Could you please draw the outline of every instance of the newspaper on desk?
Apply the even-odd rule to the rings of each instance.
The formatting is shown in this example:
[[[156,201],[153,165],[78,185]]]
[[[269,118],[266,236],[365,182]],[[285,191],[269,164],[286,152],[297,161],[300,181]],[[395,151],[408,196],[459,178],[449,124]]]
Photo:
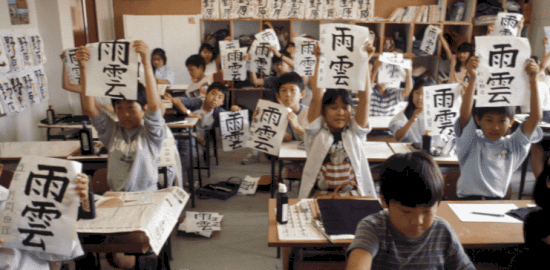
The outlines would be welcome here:
[[[180,214],[188,200],[190,196],[185,191],[178,187],[172,187],[154,192],[118,192],[105,194],[104,197],[96,202],[96,218],[89,220],[79,220],[76,227],[78,233],[115,233],[134,232],[138,231],[142,232],[148,237],[150,246],[154,253],[158,254],[177,222]]]

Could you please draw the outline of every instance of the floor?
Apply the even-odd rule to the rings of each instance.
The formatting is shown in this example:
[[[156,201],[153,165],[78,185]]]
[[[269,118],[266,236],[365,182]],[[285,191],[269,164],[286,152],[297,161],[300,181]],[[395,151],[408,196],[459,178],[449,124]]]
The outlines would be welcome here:
[[[216,200],[196,200],[196,208],[190,208],[190,201],[183,211],[203,211],[218,212],[224,215],[222,226],[222,231],[216,233],[210,238],[174,232],[171,237],[172,248],[174,257],[171,263],[171,269],[187,269],[191,270],[204,269],[238,269],[242,270],[253,269],[282,269],[281,260],[276,258],[276,248],[267,246],[268,221],[267,214],[267,201],[270,196],[269,192],[262,191],[252,195],[242,196],[238,195],[226,201]],[[250,149],[242,149],[225,153],[220,150],[219,165],[213,165],[210,178],[205,177],[207,172],[203,172],[203,185],[223,181],[233,176],[244,178],[247,174],[253,177],[270,174],[270,162],[261,154],[261,162],[248,165],[241,165],[240,162]],[[535,178],[530,171],[527,176],[526,190],[523,199],[529,199]],[[519,171],[514,174],[512,185],[513,193],[513,199],[517,199],[520,175]],[[499,269],[490,263],[479,263],[477,269]],[[298,183],[294,182],[289,197],[297,197]],[[102,269],[112,269],[107,264],[103,258],[102,263]],[[215,163],[212,156],[212,163]]]

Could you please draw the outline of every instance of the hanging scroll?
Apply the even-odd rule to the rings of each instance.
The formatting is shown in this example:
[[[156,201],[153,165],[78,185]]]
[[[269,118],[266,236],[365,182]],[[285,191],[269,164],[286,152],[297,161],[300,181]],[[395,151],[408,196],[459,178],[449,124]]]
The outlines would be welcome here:
[[[374,0],[357,0],[357,10],[358,14],[357,16],[358,20],[363,21],[372,21],[374,16]]]
[[[14,115],[23,109],[18,99],[18,96],[13,89],[10,79],[11,76],[5,75],[0,75],[0,95],[1,101],[5,110],[6,110],[6,114],[10,115]]]
[[[202,18],[205,19],[219,19],[220,15],[220,0],[201,0],[201,6]]]
[[[17,42],[15,38],[12,30],[0,30],[0,36],[3,40],[4,46],[4,51],[6,54],[9,62],[10,68],[10,72],[15,72],[21,70],[22,66],[21,59],[18,49]]]
[[[31,54],[32,58],[33,65],[38,65],[46,63],[46,59],[44,49],[44,44],[42,39],[37,29],[30,29],[28,30],[27,31],[27,37],[29,44],[28,46]]]
[[[323,19],[324,1],[322,0],[308,0],[310,1],[306,1],[305,12],[305,19]]]

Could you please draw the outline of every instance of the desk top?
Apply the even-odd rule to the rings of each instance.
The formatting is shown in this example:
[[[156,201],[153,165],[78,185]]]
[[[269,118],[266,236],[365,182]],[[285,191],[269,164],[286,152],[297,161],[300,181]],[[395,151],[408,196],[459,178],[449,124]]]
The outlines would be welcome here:
[[[462,222],[448,205],[454,203],[500,204],[512,203],[519,207],[525,207],[533,202],[529,200],[505,200],[501,201],[442,201],[437,212],[437,216],[444,218],[453,228],[462,244],[466,248],[482,248],[512,246],[524,243],[523,234],[523,223],[503,223],[481,222]],[[319,240],[285,241],[279,240],[278,236],[276,216],[275,212],[276,208],[276,199],[269,199],[268,208],[268,246],[273,247],[308,247],[333,246],[326,240]],[[348,246],[352,241],[350,238],[343,240],[335,240],[335,245],[344,246]],[[289,203],[294,205],[301,199],[289,199]]]
[[[414,148],[411,143],[389,143],[389,145],[395,153],[407,153],[416,151],[420,151],[419,150]],[[458,158],[455,153],[454,155],[448,156],[431,156],[438,165],[459,165]]]
[[[20,142],[6,142],[0,143],[0,160],[10,161],[17,161],[24,156],[39,156],[59,158],[66,158],[77,149],[80,149],[80,141],[76,140],[72,140],[68,141],[42,141]]]
[[[258,87],[244,87],[242,88],[229,88],[229,91],[271,91],[271,89],[264,88]]]
[[[368,141],[364,143],[364,148],[366,152],[367,159],[371,162],[383,162],[395,153],[392,150],[386,142],[374,141]],[[290,142],[284,142],[280,149],[279,155],[279,159],[284,160],[289,160],[304,161],[307,159],[307,155],[306,150],[298,149],[298,145],[300,144],[300,141],[292,141]]]
[[[394,116],[378,116],[376,117],[369,117],[368,119],[369,123],[371,126],[372,130],[389,130],[389,124],[391,120],[392,120]]]
[[[186,117],[184,120],[171,122],[167,122],[166,125],[170,128],[193,128],[197,123],[199,119],[198,118],[194,118]]]

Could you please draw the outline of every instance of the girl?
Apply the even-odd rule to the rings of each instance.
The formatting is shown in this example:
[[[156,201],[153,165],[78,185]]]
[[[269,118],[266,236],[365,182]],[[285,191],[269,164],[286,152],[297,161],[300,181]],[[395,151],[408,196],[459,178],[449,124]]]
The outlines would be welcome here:
[[[170,84],[170,85],[174,84],[174,70],[166,66],[167,58],[164,50],[160,48],[153,49],[151,56],[151,62],[153,66],[154,75],[157,80],[157,84]]]
[[[369,97],[371,88],[369,69],[366,70],[367,76],[365,91],[358,91],[359,102],[355,116],[353,114],[351,94],[347,90],[341,89],[329,89],[322,95],[322,89],[317,87],[318,67],[319,60],[316,65],[312,88],[313,94],[308,113],[309,124],[306,128],[304,137],[308,158],[305,165],[298,198],[308,198],[315,184],[321,189],[335,188],[342,183],[349,181],[355,181],[358,185],[360,195],[377,197],[368,163],[362,145],[369,130],[368,125]],[[374,47],[368,42],[366,47],[367,53],[366,62],[374,52]],[[322,52],[317,45],[314,52],[318,60]]]
[[[463,91],[468,85],[469,79],[467,75],[466,65],[468,61],[474,52],[474,48],[472,44],[467,42],[462,43],[457,49],[457,55],[453,54],[446,40],[443,35],[443,30],[439,35],[441,42],[446,54],[450,60],[450,68],[449,79],[448,83],[461,83]]]
[[[215,59],[217,58],[216,48],[207,43],[203,43],[200,47],[199,51],[199,55],[204,59],[206,64],[204,72],[205,75],[210,75],[216,73],[218,70]]]
[[[416,81],[412,92],[408,98],[408,103],[407,107],[390,121],[389,128],[397,141],[418,143],[422,141],[422,136],[425,130],[423,118],[424,116],[422,112],[423,108],[423,87],[426,86],[436,85],[432,78],[422,77]]]

